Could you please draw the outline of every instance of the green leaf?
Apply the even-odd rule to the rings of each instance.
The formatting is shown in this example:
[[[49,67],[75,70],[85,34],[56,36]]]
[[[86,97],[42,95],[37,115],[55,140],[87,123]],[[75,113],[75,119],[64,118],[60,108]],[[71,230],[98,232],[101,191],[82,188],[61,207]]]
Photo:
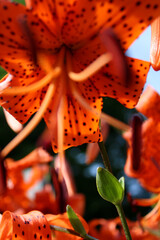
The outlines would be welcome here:
[[[97,189],[101,197],[107,201],[108,201],[114,204],[115,205],[119,204],[123,201],[124,193],[124,181],[121,177],[120,182],[107,170],[103,168],[99,167],[97,170],[96,181]]]
[[[87,234],[81,222],[78,217],[74,211],[71,207],[72,206],[67,205],[66,209],[69,220],[75,231],[81,235],[82,236],[86,236]]]

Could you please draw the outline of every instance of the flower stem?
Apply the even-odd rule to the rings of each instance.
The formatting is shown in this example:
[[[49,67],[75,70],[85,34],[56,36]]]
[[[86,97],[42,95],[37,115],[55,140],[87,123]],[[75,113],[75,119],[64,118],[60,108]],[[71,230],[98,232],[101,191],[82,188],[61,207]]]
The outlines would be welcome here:
[[[129,229],[127,223],[124,213],[123,209],[121,204],[116,204],[118,205],[115,205],[117,209],[119,216],[121,220],[121,221],[125,234],[127,240],[132,240]]]
[[[52,230],[61,232],[71,234],[79,237],[83,237],[83,239],[88,240],[97,240],[97,239],[87,234],[84,236],[82,236],[78,233],[71,229],[60,227],[61,226],[50,225],[50,227]]]
[[[121,220],[122,224],[125,234],[127,240],[132,240],[129,230],[126,220],[123,209],[121,204],[115,204],[115,206],[117,209],[119,216]],[[111,172],[112,174],[112,171],[108,156],[103,140],[102,142],[98,142],[98,143],[102,157],[104,164],[107,170]]]
[[[112,173],[112,171],[108,156],[105,146],[103,140],[102,142],[98,142],[98,143],[100,150],[101,154],[104,164],[105,168]]]

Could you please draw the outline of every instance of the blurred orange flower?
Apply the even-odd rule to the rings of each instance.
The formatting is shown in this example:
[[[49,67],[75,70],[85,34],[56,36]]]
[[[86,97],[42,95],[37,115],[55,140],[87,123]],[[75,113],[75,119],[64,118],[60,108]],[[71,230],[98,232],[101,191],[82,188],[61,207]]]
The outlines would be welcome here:
[[[40,212],[36,211],[29,212],[28,214],[22,215],[18,215],[14,213],[7,211],[3,213],[0,225],[0,230],[1,228],[0,235],[0,240],[6,240],[15,239],[19,240],[20,239],[49,239],[51,240],[51,230],[48,222],[44,215]]]
[[[140,122],[135,125],[135,129],[130,130],[124,133],[123,136],[128,142],[128,149],[127,160],[125,166],[125,171],[128,176],[133,177],[138,179],[143,187],[152,192],[156,193],[160,193],[160,156],[159,152],[160,138],[160,114],[159,109],[160,97],[158,93],[153,89],[149,86],[144,92],[141,97],[139,102],[136,107],[136,109],[149,118],[140,124]]]
[[[89,222],[89,234],[96,238],[97,238],[100,240],[107,240],[105,239],[114,240],[125,240],[126,238],[124,234],[123,229],[121,222],[119,218],[115,218],[114,220],[96,219],[93,220]],[[141,239],[148,240],[157,240],[160,239],[156,236],[155,236],[146,230],[143,229],[143,228],[138,221],[134,222],[127,220],[127,224],[128,224],[132,239],[133,240],[143,240]],[[158,220],[156,223],[156,227],[158,227]]]
[[[1,204],[0,207],[0,211],[2,212],[6,210],[15,211],[19,211],[24,213],[30,209],[33,209],[34,205],[30,198],[28,196],[28,190],[31,188],[38,182],[47,174],[49,170],[49,166],[45,164],[53,160],[53,158],[46,152],[41,148],[38,148],[22,159],[18,161],[14,161],[8,158],[4,161],[4,166],[6,167],[2,170],[6,172],[6,183],[7,185],[3,192],[0,195],[0,200]],[[32,167],[27,182],[24,177],[23,170],[30,167]]]
[[[156,206],[152,209],[152,211],[142,218],[136,221],[131,221],[127,219],[127,223],[133,240],[142,240],[140,239],[149,240],[157,240],[160,238],[151,232],[157,231],[159,230],[160,216],[160,201],[159,201]],[[88,224],[89,224],[89,234],[90,234],[94,237],[98,238],[100,240],[107,240],[105,239],[114,240],[125,240],[126,238],[123,229],[122,224],[119,217],[116,218],[112,220],[98,219],[91,220]]]
[[[140,162],[136,164],[138,164],[137,169],[133,168],[132,148],[131,135],[131,131],[124,133],[123,136],[127,141],[129,146],[128,150],[127,159],[125,166],[125,172],[128,176],[136,178],[139,180],[141,185],[148,190],[155,193],[160,192],[160,157],[159,153],[160,137],[160,122],[155,124],[154,120],[150,118],[144,122],[143,121],[142,128],[141,142],[142,141],[140,152]]]
[[[32,210],[36,209],[45,213],[57,214],[65,211],[67,204],[71,205],[74,210],[81,215],[85,214],[84,213],[85,207],[85,197],[83,194],[77,193],[75,187],[71,172],[66,160],[62,161],[61,168],[63,171],[63,177],[60,182],[58,175],[59,163],[59,158],[57,157],[54,162],[55,166],[55,171],[52,167],[51,175],[52,179],[52,183],[47,183],[40,189],[33,190],[37,183],[44,181],[44,177],[50,173],[48,164],[47,163],[52,161],[54,158],[41,148],[38,148],[22,159],[18,161],[14,161],[8,158],[4,161],[4,166],[3,173],[5,170],[6,176],[6,182],[7,184],[5,188],[3,188],[0,194],[0,203],[1,201],[0,210],[2,212],[8,210],[14,212],[21,213],[25,213]],[[29,175],[27,177],[27,182],[25,179],[24,170],[31,167]],[[31,192],[33,193],[31,197]]]
[[[63,227],[68,229],[73,230],[73,228],[68,219],[66,213],[59,215],[50,215],[52,214],[44,215],[38,211],[32,211],[28,213],[23,215],[20,215],[7,211],[3,213],[2,218],[0,224],[0,240],[6,240],[15,239],[20,240],[31,239],[31,240],[38,239],[54,239],[59,240],[61,239],[66,240],[75,239],[79,240],[83,238],[75,236],[65,233],[56,231],[52,234],[50,227],[50,225],[53,225]],[[82,217],[78,216],[84,227],[87,232],[88,232],[88,226],[84,219]]]
[[[0,50],[1,54],[0,63],[10,74],[4,77],[0,83],[1,94],[0,99],[0,104],[16,118],[20,123],[25,123],[33,113],[38,112],[29,126],[25,134],[30,132],[44,116],[47,125],[51,131],[52,143],[55,152],[72,146],[76,146],[88,142],[96,142],[102,140],[99,128],[99,119],[102,106],[102,96],[106,96],[115,98],[127,107],[131,108],[135,106],[143,88],[150,63],[130,58],[125,60],[120,47],[118,47],[120,42],[124,51],[128,49],[131,44],[141,33],[159,14],[159,0],[151,0],[147,2],[134,0],[128,3],[128,0],[120,1],[89,0],[71,1],[38,1],[26,0],[26,7],[16,3],[0,0],[0,20],[1,24],[0,37]],[[3,156],[7,155],[9,150],[3,152]],[[106,34],[101,35],[100,30]],[[112,58],[112,64],[108,64]],[[126,79],[120,79],[125,75]]]

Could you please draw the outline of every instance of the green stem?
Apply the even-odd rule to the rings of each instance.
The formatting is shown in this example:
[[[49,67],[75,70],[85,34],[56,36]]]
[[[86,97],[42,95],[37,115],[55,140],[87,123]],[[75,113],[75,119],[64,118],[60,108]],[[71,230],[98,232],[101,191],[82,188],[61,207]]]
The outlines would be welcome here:
[[[123,209],[121,204],[116,204],[118,205],[115,205],[117,209],[119,216],[121,220],[122,224],[125,234],[127,240],[132,240],[129,229],[127,223]]]
[[[108,156],[105,146],[103,140],[102,142],[98,142],[98,143],[100,150],[101,154],[104,164],[105,168],[112,173],[112,171]]]
[[[86,240],[99,240],[95,238],[87,234],[86,234],[83,236],[80,234],[71,229],[60,227],[61,226],[50,225],[50,227],[52,230],[61,232],[71,234],[76,236],[81,237]]]

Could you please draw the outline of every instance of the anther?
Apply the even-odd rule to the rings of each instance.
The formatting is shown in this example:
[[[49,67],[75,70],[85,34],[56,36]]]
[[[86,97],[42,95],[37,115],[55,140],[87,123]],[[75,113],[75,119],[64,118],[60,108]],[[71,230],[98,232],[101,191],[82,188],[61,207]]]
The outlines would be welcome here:
[[[106,48],[106,50],[110,52],[111,55],[112,53],[113,62],[113,66],[116,72],[119,77],[123,81],[125,86],[128,87],[131,83],[130,71],[122,48],[119,40],[112,30],[109,27],[108,29],[102,30],[100,33],[100,38],[102,42]]]
[[[133,170],[137,171],[138,170],[140,166],[141,156],[142,140],[142,118],[137,114],[135,115],[134,115],[131,122],[132,132],[132,157],[131,155],[132,162],[132,166]]]
[[[4,193],[7,187],[6,184],[7,186],[6,173],[6,169],[4,165],[4,158],[2,158],[1,154],[0,156],[0,195]]]

